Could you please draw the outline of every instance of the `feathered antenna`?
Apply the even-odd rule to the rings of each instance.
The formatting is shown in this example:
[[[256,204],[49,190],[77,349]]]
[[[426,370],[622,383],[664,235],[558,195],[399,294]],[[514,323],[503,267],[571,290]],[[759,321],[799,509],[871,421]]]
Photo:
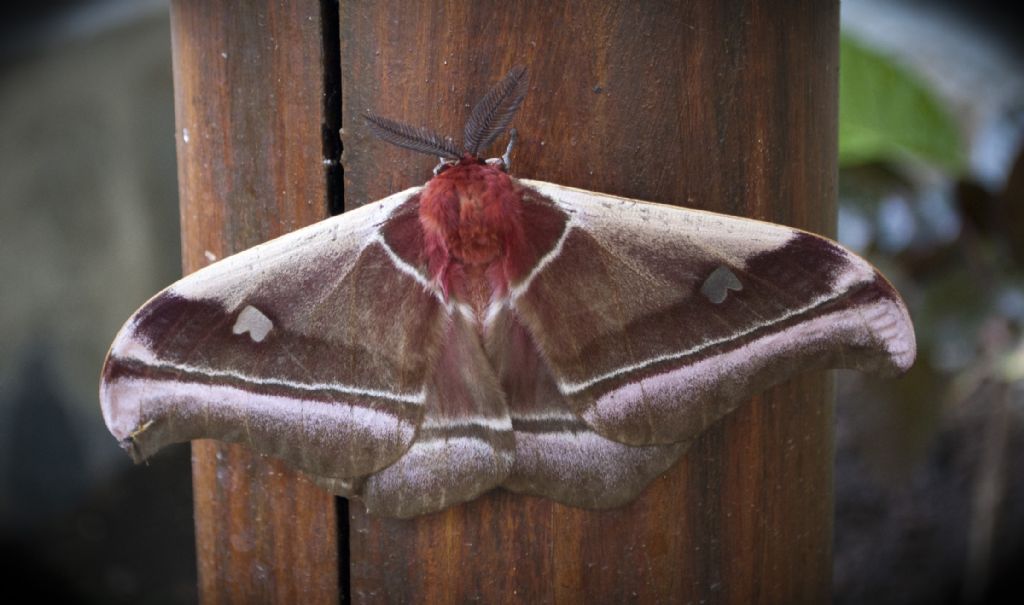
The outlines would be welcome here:
[[[486,148],[505,131],[521,104],[528,90],[528,80],[526,67],[520,65],[515,67],[476,104],[464,130],[464,148],[467,153],[475,156]]]
[[[374,135],[383,140],[401,147],[415,151],[455,160],[461,157],[453,142],[424,127],[417,128],[367,112],[362,115],[368,122]]]

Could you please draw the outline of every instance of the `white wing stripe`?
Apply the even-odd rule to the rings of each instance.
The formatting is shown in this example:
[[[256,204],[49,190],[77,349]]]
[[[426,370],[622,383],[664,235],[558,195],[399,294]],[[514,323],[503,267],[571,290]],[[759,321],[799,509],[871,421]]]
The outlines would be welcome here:
[[[800,315],[839,298],[844,295],[846,291],[839,291],[818,297],[805,306],[791,310],[771,320],[757,323],[745,330],[716,339],[710,340],[685,350],[656,356],[640,362],[620,367],[611,371],[580,382],[568,382],[558,381],[559,391],[564,395],[573,395],[601,382],[662,362],[685,357],[699,352],[710,347],[743,337],[763,328],[779,323],[795,316]]]
[[[564,245],[570,233],[575,227],[575,221],[570,217],[565,226],[563,232],[553,248],[540,259],[525,279],[510,290],[510,295],[512,300],[516,300],[528,290],[531,283],[542,270],[556,258],[560,255]]]
[[[377,230],[366,244],[369,245],[374,243],[379,244],[393,264],[399,271],[411,277],[427,291],[429,292],[443,304],[446,304],[441,294],[428,279],[421,274],[417,269],[405,261],[395,253],[393,249],[389,246]]]
[[[187,364],[175,363],[161,360],[155,363],[151,360],[133,356],[120,358],[123,359],[136,359],[155,369],[170,369],[189,374],[196,374],[216,378],[226,378],[238,380],[248,384],[259,385],[282,386],[301,391],[311,392],[320,391],[333,391],[342,393],[387,399],[418,405],[422,405],[427,397],[425,388],[417,393],[405,393],[363,388],[336,382],[328,383],[305,383],[282,379],[251,376],[231,371],[217,370]]]

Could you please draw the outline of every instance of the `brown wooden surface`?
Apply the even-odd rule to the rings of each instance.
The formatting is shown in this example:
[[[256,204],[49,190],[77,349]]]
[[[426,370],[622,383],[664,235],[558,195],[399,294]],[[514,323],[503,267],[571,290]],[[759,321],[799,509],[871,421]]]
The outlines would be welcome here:
[[[771,220],[830,235],[835,224],[838,2],[828,1],[563,2],[533,1],[450,2],[342,1],[341,22],[345,200],[349,209],[426,180],[434,160],[372,140],[357,114],[365,109],[460,137],[471,104],[516,62],[530,66],[532,89],[517,119],[521,142],[512,162],[514,174],[593,190]],[[354,602],[607,602],[802,603],[827,601],[830,594],[833,432],[831,380],[820,373],[783,385],[750,402],[697,440],[681,463],[653,483],[638,502],[616,511],[590,512],[500,492],[445,512],[409,521],[381,520],[350,506],[351,591]]]
[[[173,57],[180,198],[185,272],[191,272],[227,255],[325,217],[327,212],[321,128],[323,113],[323,62],[321,54],[321,8],[315,0],[257,1],[239,4],[201,0],[178,0],[171,3]],[[200,598],[206,603],[336,603],[339,599],[335,500],[281,464],[249,453],[244,447],[197,441],[193,447],[193,472]]]

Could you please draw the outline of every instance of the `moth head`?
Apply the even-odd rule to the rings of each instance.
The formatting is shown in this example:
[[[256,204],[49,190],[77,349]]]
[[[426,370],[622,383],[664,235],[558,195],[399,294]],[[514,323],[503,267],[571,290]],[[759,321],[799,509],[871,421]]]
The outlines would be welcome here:
[[[441,160],[434,170],[435,175],[461,163],[479,162],[479,154],[487,149],[501,135],[506,131],[528,92],[527,69],[523,66],[516,66],[477,103],[465,125],[462,152],[458,150],[452,137],[440,135],[426,127],[415,127],[367,112],[363,114],[373,134],[382,140],[410,150],[437,156]],[[510,164],[510,154],[516,139],[516,130],[512,128],[508,147],[503,157],[487,159],[485,163],[507,172]]]

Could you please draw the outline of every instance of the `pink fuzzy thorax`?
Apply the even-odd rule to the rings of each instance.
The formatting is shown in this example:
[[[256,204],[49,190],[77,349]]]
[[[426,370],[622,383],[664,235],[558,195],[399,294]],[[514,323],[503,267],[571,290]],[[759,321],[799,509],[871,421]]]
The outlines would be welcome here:
[[[492,300],[507,295],[510,282],[520,276],[523,260],[524,241],[521,188],[498,166],[487,164],[471,155],[465,155],[459,162],[447,168],[428,182],[421,195],[419,217],[424,233],[424,251],[431,276],[447,297],[468,303],[481,312]]]

